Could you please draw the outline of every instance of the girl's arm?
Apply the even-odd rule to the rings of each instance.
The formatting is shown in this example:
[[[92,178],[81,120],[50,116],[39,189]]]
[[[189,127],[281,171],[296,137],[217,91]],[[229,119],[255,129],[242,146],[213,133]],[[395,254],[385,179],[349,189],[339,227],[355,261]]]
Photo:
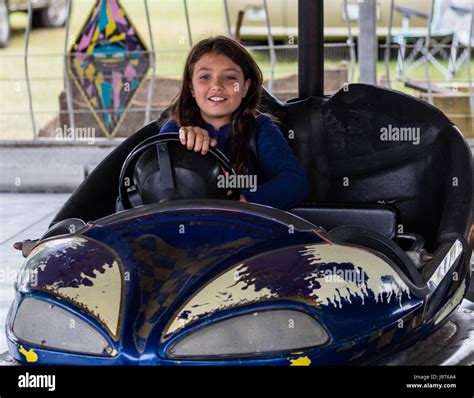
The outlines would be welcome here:
[[[268,117],[260,116],[257,120],[257,126],[259,130],[258,139],[258,148],[260,165],[267,178],[267,182],[259,184],[257,180],[258,187],[256,191],[252,192],[245,190],[241,192],[247,201],[270,206],[282,209],[290,209],[305,199],[308,188],[308,184],[306,176],[300,163],[293,153],[286,140],[276,125]]]
[[[176,123],[173,119],[169,119],[161,128],[159,133],[169,133],[173,132],[177,133],[179,129]]]

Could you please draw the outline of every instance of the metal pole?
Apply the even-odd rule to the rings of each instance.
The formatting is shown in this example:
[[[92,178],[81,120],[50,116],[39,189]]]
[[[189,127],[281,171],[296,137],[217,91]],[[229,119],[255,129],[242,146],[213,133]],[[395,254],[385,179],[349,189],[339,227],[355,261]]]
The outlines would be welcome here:
[[[348,37],[347,44],[349,45],[350,57],[350,72],[349,83],[352,83],[354,81],[355,67],[355,60],[356,58],[354,42],[352,32],[351,21],[349,17],[348,8],[348,0],[344,0],[344,12],[346,16],[346,25],[348,32]]]
[[[386,69],[386,73],[387,85],[390,89],[391,87],[390,68],[391,48],[392,29],[393,23],[394,0],[391,0],[390,5],[389,23],[387,35],[386,40],[385,59],[384,60]]]
[[[150,61],[152,68],[152,73],[150,79],[148,88],[146,109],[145,116],[145,125],[150,121],[150,110],[153,99],[153,89],[155,77],[156,65],[156,57],[152,32],[149,14],[148,4],[147,0],[144,0],[144,4],[146,13],[147,22],[149,33],[151,51],[150,56]]]
[[[324,18],[324,13],[323,0],[298,0],[298,4],[299,10],[298,14],[299,32],[298,55],[299,87],[299,97],[304,98],[312,96],[324,96],[324,32],[323,28]]]
[[[71,92],[71,88],[68,70],[68,42],[71,12],[72,0],[67,0],[67,15],[65,32],[64,51],[64,86],[66,97],[67,108],[69,119],[69,124],[73,132],[75,131],[75,122],[74,115],[73,102]]]
[[[29,39],[31,30],[33,10],[32,9],[32,0],[29,0],[28,5],[28,20],[25,35],[24,58],[25,75],[29,102],[29,109],[31,118],[33,133],[33,139],[35,140],[37,139],[36,132],[36,127],[34,113],[33,109],[32,96],[30,84],[28,65],[28,59]]]
[[[263,3],[266,17],[267,33],[267,37],[269,46],[270,56],[271,67],[270,72],[270,77],[268,85],[268,89],[271,93],[272,91],[274,78],[274,74],[276,61],[276,56],[275,52],[273,36],[272,36],[270,19],[268,7],[267,0],[263,0]]]
[[[227,0],[224,0],[224,6],[226,22],[228,33],[229,37],[230,36],[232,35],[231,26],[230,16],[229,13],[228,4]]]
[[[376,74],[377,56],[376,13],[376,4],[375,0],[365,0],[359,4],[359,41],[358,45],[359,53],[359,65],[360,75],[359,80],[361,83],[372,84],[377,84],[377,78]]]
[[[188,38],[190,47],[192,47],[192,42],[193,44],[191,29],[190,25],[189,14],[187,4],[187,0],[184,0],[184,6],[186,21],[188,33]]]
[[[426,36],[425,44],[426,54],[428,54],[430,50],[431,40],[431,31],[432,21],[434,10],[434,4],[435,0],[432,0],[428,23],[427,38]],[[433,105],[433,97],[431,81],[430,75],[429,64],[428,60],[426,60],[425,63],[425,77],[427,84],[428,102]]]

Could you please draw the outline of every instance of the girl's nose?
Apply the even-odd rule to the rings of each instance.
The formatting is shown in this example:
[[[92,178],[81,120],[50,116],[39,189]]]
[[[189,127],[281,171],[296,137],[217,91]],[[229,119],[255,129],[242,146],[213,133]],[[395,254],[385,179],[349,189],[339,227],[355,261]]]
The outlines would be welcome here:
[[[223,84],[223,80],[220,78],[215,78],[212,82],[212,86],[211,84],[212,89],[222,89],[224,85]]]

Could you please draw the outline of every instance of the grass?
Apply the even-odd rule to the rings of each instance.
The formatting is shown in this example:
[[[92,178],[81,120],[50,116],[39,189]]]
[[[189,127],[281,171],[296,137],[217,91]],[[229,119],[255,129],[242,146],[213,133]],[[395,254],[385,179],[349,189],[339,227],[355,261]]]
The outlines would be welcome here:
[[[26,14],[15,13],[10,16],[12,28],[12,36],[9,48],[0,50],[0,139],[29,139],[33,138],[32,123],[30,117],[23,55]],[[63,78],[64,58],[63,54],[65,29],[34,29],[30,35],[29,65],[33,105],[37,130],[57,115],[59,110],[59,95],[63,88]],[[157,54],[156,63],[156,71],[158,75],[176,78],[180,77],[189,46],[183,2],[174,0],[148,1],[151,20],[153,40]],[[226,33],[223,2],[215,0],[188,1],[193,41],[212,35]],[[143,0],[122,0],[121,2],[146,44],[150,49],[150,40]],[[69,42],[73,42],[96,0],[74,0],[73,5]],[[288,52],[277,54],[276,78],[282,77],[297,73],[296,50],[292,54]],[[270,61],[268,53],[254,52],[255,57],[266,77],[270,75]],[[345,49],[329,49],[329,59],[344,59]],[[410,77],[421,80],[425,79],[424,67],[420,67]],[[432,65],[429,71],[434,82],[444,80]],[[393,82],[392,88],[414,94],[412,90],[406,89],[401,82]],[[456,77],[455,81],[467,81],[467,72],[465,66]],[[384,62],[377,62],[378,77],[386,74]],[[395,61],[391,61],[390,66],[392,80],[395,72]],[[328,61],[325,67],[335,67],[340,61]],[[358,81],[357,67],[354,81]]]

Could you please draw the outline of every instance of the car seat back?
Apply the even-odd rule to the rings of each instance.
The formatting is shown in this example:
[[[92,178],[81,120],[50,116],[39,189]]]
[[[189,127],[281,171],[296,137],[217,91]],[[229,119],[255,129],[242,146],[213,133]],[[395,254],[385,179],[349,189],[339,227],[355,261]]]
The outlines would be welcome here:
[[[385,204],[395,207],[399,215],[399,232],[415,232],[425,237],[428,248],[434,249],[440,242],[460,237],[465,245],[471,222],[472,194],[472,158],[470,150],[461,133],[442,112],[426,103],[413,97],[387,89],[363,84],[355,84],[329,98],[311,98],[286,104],[288,110],[281,132],[294,131],[293,149],[300,160],[310,181],[310,192],[306,201],[310,203],[364,204]]]

